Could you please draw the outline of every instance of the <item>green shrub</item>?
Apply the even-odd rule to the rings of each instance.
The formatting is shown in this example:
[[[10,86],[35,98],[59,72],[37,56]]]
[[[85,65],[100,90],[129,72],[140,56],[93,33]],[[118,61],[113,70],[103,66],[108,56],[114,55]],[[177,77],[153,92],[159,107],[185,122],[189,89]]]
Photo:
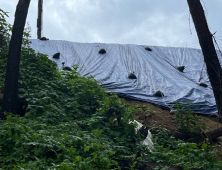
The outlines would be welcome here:
[[[176,122],[179,128],[179,131],[186,135],[190,137],[200,134],[202,131],[206,129],[206,126],[203,120],[196,115],[198,114],[193,113],[191,109],[185,110],[185,105],[182,105],[178,103],[176,103],[177,109],[175,116],[176,116]]]
[[[217,157],[216,152],[210,147],[212,146],[207,143],[196,144],[194,143],[187,143],[181,140],[177,140],[173,138],[173,137],[169,135],[169,131],[160,129],[157,134],[154,135],[154,147],[155,147],[152,151],[148,150],[147,151],[143,156],[143,159],[146,160],[150,162],[154,162],[162,164],[174,165],[176,166],[181,167],[185,170],[188,170],[193,168],[197,169],[212,170],[220,170],[222,167],[222,162],[217,161],[216,158]]]

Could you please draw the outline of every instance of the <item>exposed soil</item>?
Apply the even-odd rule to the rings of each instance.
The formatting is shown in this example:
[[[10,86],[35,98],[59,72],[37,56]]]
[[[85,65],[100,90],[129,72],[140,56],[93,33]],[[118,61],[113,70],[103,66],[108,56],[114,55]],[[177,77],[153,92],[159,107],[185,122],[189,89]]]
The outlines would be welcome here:
[[[172,134],[178,134],[179,132],[177,124],[176,125],[175,115],[170,114],[170,110],[164,110],[157,106],[155,106],[149,103],[143,102],[127,99],[121,99],[125,101],[126,101],[128,105],[135,105],[144,110],[138,113],[135,113],[136,118],[134,118],[145,126],[150,128],[151,127],[157,126],[162,127],[168,129],[171,133]],[[214,117],[198,116],[203,119],[206,125],[206,129],[205,132],[213,131],[214,130],[218,128],[222,127],[222,123],[221,123],[217,120],[218,119]],[[222,137],[219,137],[213,144],[218,152],[218,160],[222,161]],[[150,111],[145,111],[148,109]]]

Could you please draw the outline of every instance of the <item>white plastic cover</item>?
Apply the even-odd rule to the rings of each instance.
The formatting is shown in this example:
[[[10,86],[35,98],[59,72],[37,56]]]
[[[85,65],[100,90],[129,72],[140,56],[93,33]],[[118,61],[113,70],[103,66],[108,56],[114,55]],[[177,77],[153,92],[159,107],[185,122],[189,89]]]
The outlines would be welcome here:
[[[152,141],[152,135],[150,131],[148,129],[148,134],[146,138],[142,141],[141,140],[141,144],[147,146],[150,150],[151,151],[154,147],[154,145]],[[137,134],[138,132],[140,129],[140,128],[144,127],[142,126],[144,125],[139,122],[135,120],[129,123],[136,123],[137,125],[135,129],[136,131]]]
[[[192,110],[197,113],[217,115],[217,110],[211,86],[206,72],[206,68],[203,59],[202,51],[197,49],[183,48],[162,47],[150,46],[153,51],[146,51],[143,45],[127,45],[113,44],[91,43],[80,43],[56,40],[43,41],[39,40],[31,40],[31,47],[36,51],[48,55],[49,59],[53,60],[58,64],[59,68],[62,68],[62,62],[69,66],[78,65],[78,72],[83,76],[93,76],[101,86],[107,90],[129,98],[150,102],[168,108],[173,108],[175,100],[187,105],[188,100],[193,103]],[[153,94],[159,89],[164,95],[164,97],[158,97]],[[53,59],[52,55],[58,52],[61,52],[60,59]],[[136,75],[137,79],[129,79],[128,75],[133,72]],[[185,70],[181,72],[176,69],[177,66],[185,66]],[[206,83],[209,87],[203,87],[197,84],[199,81]],[[98,52],[102,48],[106,49],[106,54],[99,54]]]

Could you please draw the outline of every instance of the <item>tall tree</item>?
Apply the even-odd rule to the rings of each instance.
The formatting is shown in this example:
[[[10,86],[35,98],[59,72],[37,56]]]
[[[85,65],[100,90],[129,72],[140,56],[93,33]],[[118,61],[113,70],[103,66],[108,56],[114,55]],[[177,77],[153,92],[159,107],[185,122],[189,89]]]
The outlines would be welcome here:
[[[218,112],[218,114],[221,118],[222,110],[222,70],[220,64],[213,42],[212,36],[213,36],[210,31],[208,26],[203,8],[201,4],[200,0],[187,0],[192,18],[195,26],[199,41],[203,54],[206,65],[208,75],[213,91],[217,106]]]
[[[4,119],[5,117],[3,113],[4,112],[10,112],[15,114],[16,112],[17,103],[18,97],[18,86],[19,66],[20,62],[21,48],[24,29],[28,12],[29,5],[31,0],[19,0],[16,9],[14,22],[11,39],[10,41],[9,48],[8,56],[6,73],[5,84],[4,95],[2,105],[2,113],[0,113],[0,118]]]

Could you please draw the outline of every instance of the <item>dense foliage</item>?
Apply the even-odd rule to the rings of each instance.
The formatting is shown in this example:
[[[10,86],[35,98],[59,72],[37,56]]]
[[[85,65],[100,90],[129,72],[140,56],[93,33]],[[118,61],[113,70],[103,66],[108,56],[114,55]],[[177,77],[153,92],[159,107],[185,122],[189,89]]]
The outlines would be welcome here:
[[[181,140],[175,140],[174,137],[170,136],[168,130],[164,129],[161,129],[154,138],[155,148],[156,149],[149,153],[142,159],[153,162],[164,163],[178,166],[179,167],[183,167],[184,170],[188,170],[194,168],[198,169],[213,170],[218,170],[222,168],[222,163],[215,160],[216,156],[216,153],[214,152],[212,147],[208,142],[199,144],[191,143],[187,143]]]
[[[167,132],[161,130],[154,136],[155,148],[151,151],[140,144],[141,137],[134,132],[135,125],[128,122],[133,119],[133,113],[137,110],[133,107],[128,107],[115,95],[107,96],[106,92],[100,87],[92,77],[88,78],[81,77],[77,72],[77,66],[74,66],[71,72],[57,70],[57,64],[50,60],[43,54],[37,53],[29,47],[29,43],[27,37],[30,35],[26,32],[24,36],[21,58],[19,80],[19,96],[25,98],[28,103],[28,109],[25,116],[21,117],[7,113],[7,120],[0,120],[0,168],[5,170],[10,169],[53,169],[70,170],[74,169],[91,170],[120,169],[119,160],[128,160],[130,169],[136,168],[136,162],[148,161],[173,165],[177,165],[186,169],[192,168],[203,169],[221,169],[221,163],[215,160],[216,156],[207,143],[203,143],[200,147],[196,144],[189,144],[171,138]],[[4,92],[4,81],[8,47],[6,43],[6,46],[1,46],[0,57],[0,92]],[[10,26],[3,20],[4,25],[0,31],[5,30],[10,31]],[[5,42],[9,41],[9,36],[4,34]],[[1,16],[5,16],[4,12],[0,10]]]
[[[177,110],[175,115],[177,124],[178,124],[180,132],[181,132],[185,135],[189,137],[192,137],[201,134],[206,128],[206,126],[203,120],[196,115],[198,114],[193,113],[191,109],[185,110],[185,105],[180,104],[177,102],[176,101]]]
[[[10,25],[8,23],[7,25],[6,18],[7,17],[8,17],[7,13],[5,12],[1,9],[0,10],[0,51],[2,51],[2,50],[6,45],[7,47],[8,41],[8,39],[10,35],[9,33],[9,29]]]
[[[9,41],[10,33],[10,26],[6,21],[6,17],[8,17],[7,13],[5,12],[0,8],[0,62],[3,62],[3,58],[5,58],[8,52]],[[1,69],[0,72],[1,79],[0,80],[0,89],[2,89],[3,79],[5,70]],[[5,64],[3,68],[5,68],[6,65]]]

